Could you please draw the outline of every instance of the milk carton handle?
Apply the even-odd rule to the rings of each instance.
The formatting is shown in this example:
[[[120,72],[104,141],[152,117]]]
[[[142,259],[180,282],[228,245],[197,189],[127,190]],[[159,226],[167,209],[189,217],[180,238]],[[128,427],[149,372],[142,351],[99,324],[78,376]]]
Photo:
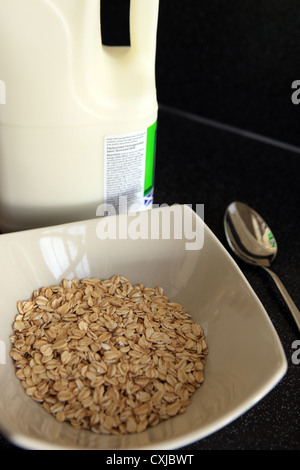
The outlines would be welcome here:
[[[99,58],[102,56],[102,47],[104,47],[107,54],[109,52],[105,46],[102,46],[101,40],[101,26],[100,22],[101,0],[81,0],[74,9],[74,0],[46,0],[57,12],[61,17],[63,21],[73,25],[73,32],[75,36],[79,38],[79,44],[84,46],[85,51],[89,51],[90,57]],[[139,60],[142,58],[152,64],[155,58],[156,50],[156,36],[159,8],[159,0],[131,0],[130,5],[130,36],[131,48],[130,53],[133,59],[135,58]],[[114,47],[110,47],[112,54]],[[73,21],[74,16],[77,20]],[[81,18],[78,24],[78,18]],[[80,14],[77,13],[79,8]]]
[[[130,29],[131,45],[133,54],[143,55],[148,59],[152,60],[156,52],[156,35],[158,16],[159,4],[159,0],[131,0],[130,13]]]

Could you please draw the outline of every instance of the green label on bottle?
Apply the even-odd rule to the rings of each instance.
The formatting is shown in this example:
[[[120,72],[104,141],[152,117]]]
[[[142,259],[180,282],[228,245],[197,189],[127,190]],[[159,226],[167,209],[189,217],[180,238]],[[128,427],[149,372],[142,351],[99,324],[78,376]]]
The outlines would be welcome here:
[[[156,150],[156,148],[157,120],[154,124],[147,129],[147,136],[146,153],[145,172],[144,195],[144,205],[147,206],[151,204],[153,200],[154,176]]]
[[[127,209],[138,211],[151,207],[153,200],[154,174],[156,143],[156,136],[157,122],[147,128],[127,133],[106,135],[104,139],[104,202],[115,207],[117,211],[120,210],[120,197],[122,197],[122,205],[125,204],[124,199],[126,198]]]

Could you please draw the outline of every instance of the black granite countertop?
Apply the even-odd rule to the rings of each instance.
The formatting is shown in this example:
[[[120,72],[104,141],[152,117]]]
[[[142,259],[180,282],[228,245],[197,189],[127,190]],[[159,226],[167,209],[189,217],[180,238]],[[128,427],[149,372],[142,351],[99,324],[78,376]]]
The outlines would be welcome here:
[[[290,147],[277,141],[265,141],[261,136],[244,134],[238,129],[224,127],[218,123],[205,121],[201,117],[193,116],[161,106],[159,116],[155,187],[155,204],[204,204],[204,218],[206,223],[225,247],[228,248],[223,229],[223,217],[225,209],[232,200],[246,201],[266,219],[275,235],[279,249],[274,265],[274,269],[288,289],[296,304],[300,307],[300,291],[299,274],[300,248],[299,187],[300,149]],[[244,450],[248,449],[271,450],[291,450],[300,448],[300,406],[299,401],[300,379],[300,354],[293,354],[296,361],[292,359],[294,341],[299,340],[299,333],[286,306],[273,282],[265,271],[237,262],[268,313],[282,343],[288,362],[287,374],[272,391],[251,409],[226,427],[205,438],[186,447],[181,451],[212,450]],[[18,449],[0,436],[0,450],[13,450]]]
[[[228,249],[223,228],[223,218],[225,209],[230,202],[237,200],[248,203],[260,213],[267,221],[274,233],[279,247],[273,268],[286,286],[298,307],[300,306],[300,241],[299,236],[300,224],[299,209],[300,205],[299,190],[300,150],[273,140],[269,141],[258,135],[244,133],[238,129],[231,128],[174,110],[167,109],[162,106],[160,116],[156,173],[156,203],[204,203],[204,220],[224,246]],[[299,340],[300,336],[289,311],[268,274],[259,268],[250,266],[236,260],[251,285],[267,311],[281,340],[288,362],[288,369],[286,375],[276,387],[254,407],[231,424],[210,436],[187,447],[188,450],[223,449],[300,449],[300,405],[299,400],[300,378],[300,354],[298,354],[298,364],[293,363],[292,356],[295,351],[292,346],[294,341]]]

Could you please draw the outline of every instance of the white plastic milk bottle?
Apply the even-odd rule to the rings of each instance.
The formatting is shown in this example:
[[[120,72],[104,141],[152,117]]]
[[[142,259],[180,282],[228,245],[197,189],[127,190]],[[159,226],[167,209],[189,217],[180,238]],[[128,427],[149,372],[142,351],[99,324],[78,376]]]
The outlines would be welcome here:
[[[96,217],[97,207],[104,202],[115,207],[118,213],[120,196],[128,209],[142,210],[151,206],[153,194],[153,180],[157,110],[155,73],[156,40],[159,0],[130,0],[130,46],[103,46],[101,38],[100,0],[0,0],[0,230],[6,232],[57,224]]]

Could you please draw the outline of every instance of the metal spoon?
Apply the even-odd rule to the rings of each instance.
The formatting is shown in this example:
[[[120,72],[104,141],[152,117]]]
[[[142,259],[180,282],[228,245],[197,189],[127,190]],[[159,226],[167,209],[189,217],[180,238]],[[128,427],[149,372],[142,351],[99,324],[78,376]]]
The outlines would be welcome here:
[[[268,272],[276,284],[294,318],[300,332],[300,313],[298,309],[281,281],[275,273],[269,268],[277,253],[277,243],[270,229],[262,217],[246,204],[239,202],[233,202],[226,208],[224,219],[224,227],[227,240],[234,253],[247,263],[260,266]]]

